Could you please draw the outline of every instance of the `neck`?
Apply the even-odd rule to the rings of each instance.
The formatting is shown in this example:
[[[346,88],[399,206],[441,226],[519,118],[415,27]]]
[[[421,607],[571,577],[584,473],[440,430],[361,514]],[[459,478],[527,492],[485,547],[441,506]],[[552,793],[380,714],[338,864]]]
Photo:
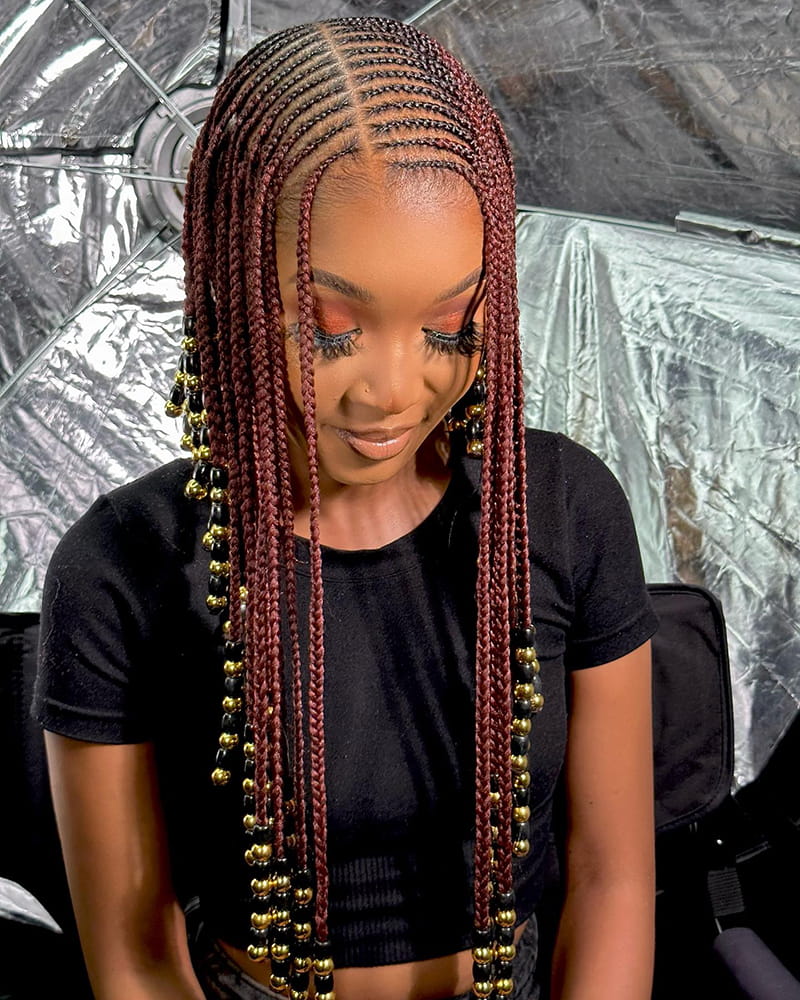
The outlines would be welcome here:
[[[362,549],[379,548],[410,532],[424,520],[440,500],[451,478],[451,474],[441,442],[430,437],[420,449],[413,460],[388,480],[374,484],[350,485],[333,482],[320,471],[320,536],[322,544],[339,549]],[[310,513],[307,476],[295,475],[295,534],[308,539],[310,532]]]

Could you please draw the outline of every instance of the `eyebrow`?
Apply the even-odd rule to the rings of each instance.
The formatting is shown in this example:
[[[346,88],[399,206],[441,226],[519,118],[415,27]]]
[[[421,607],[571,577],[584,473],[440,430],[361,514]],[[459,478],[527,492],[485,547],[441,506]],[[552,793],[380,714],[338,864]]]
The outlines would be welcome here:
[[[314,283],[330,289],[346,296],[367,303],[374,302],[374,295],[366,289],[338,275],[315,267],[312,271],[312,279]],[[435,302],[444,302],[453,298],[477,284],[483,275],[482,267],[471,272],[450,288],[446,290],[436,298]]]

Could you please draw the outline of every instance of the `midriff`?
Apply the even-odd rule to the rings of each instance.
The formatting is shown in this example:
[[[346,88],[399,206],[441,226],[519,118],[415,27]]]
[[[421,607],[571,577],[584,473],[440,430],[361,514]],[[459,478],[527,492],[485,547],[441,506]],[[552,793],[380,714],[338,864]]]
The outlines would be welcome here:
[[[372,967],[337,968],[335,972],[335,989],[337,1000],[445,1000],[467,992],[472,987],[472,955],[468,949],[451,955],[419,961]],[[220,940],[219,945],[251,978],[269,987],[270,962],[257,963],[250,960],[246,952]],[[519,940],[525,926],[524,922],[515,930],[515,940]]]

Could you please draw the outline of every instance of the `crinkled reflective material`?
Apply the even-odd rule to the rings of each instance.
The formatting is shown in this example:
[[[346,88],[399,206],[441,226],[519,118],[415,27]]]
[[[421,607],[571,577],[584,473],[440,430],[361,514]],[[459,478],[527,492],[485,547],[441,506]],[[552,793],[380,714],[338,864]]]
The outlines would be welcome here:
[[[543,212],[523,215],[519,227],[521,292],[530,422],[568,432],[599,452],[619,475],[633,503],[649,579],[700,581],[721,596],[728,619],[736,694],[737,779],[745,782],[757,773],[798,706],[798,614],[793,582],[798,576],[798,254],[790,251],[800,217],[798,27],[791,0],[679,0],[643,5],[632,0],[457,0],[423,5],[406,0],[263,0],[177,4],[139,0],[100,4],[87,5],[161,88],[209,84],[217,71],[222,23],[228,24],[227,64],[262,34],[303,20],[363,14],[409,17],[453,49],[481,81],[503,116],[515,151],[521,203],[671,224],[676,212],[726,216],[732,242]],[[162,412],[178,353],[182,266],[174,249],[145,223],[129,172],[134,132],[158,100],[71,3],[9,0],[0,36],[0,609],[37,611],[46,563],[60,535],[98,494],[176,456],[179,430]],[[784,229],[783,251],[739,245],[761,237],[767,227]]]
[[[750,222],[796,229],[800,211],[800,115],[800,20],[794,0],[667,0],[656,3],[637,0],[484,0],[446,0],[432,5],[416,22],[449,47],[475,74],[501,114],[513,146],[518,173],[519,203],[670,224],[680,210],[737,216]]]
[[[737,780],[744,783],[758,773],[800,706],[800,615],[796,586],[800,565],[800,254],[556,214],[521,214],[518,231],[521,313],[524,342],[528,423],[566,432],[602,456],[621,480],[634,510],[647,578],[653,582],[676,580],[705,586],[721,599],[727,620],[734,693]]]

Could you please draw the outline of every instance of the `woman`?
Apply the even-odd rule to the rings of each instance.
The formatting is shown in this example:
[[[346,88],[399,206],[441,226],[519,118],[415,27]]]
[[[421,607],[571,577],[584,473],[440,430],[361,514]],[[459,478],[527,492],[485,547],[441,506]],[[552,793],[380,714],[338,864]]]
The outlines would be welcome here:
[[[47,739],[57,813],[83,947],[98,1000],[334,995],[341,1000],[429,1000],[460,995],[534,997],[535,908],[544,880],[556,781],[562,769],[566,794],[565,897],[551,979],[560,1000],[642,1000],[649,995],[653,898],[648,639],[654,629],[629,516],[620,488],[598,460],[561,436],[524,431],[514,269],[514,187],[510,153],[497,117],[465,70],[430,38],[400,23],[379,19],[346,19],[292,28],[266,40],[244,58],[222,84],[193,156],[185,201],[186,316],[182,360],[167,410],[183,416],[194,465],[178,461],[100,500],[64,538],[47,577],[38,704]]]

